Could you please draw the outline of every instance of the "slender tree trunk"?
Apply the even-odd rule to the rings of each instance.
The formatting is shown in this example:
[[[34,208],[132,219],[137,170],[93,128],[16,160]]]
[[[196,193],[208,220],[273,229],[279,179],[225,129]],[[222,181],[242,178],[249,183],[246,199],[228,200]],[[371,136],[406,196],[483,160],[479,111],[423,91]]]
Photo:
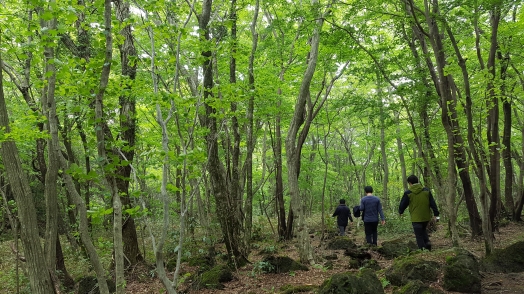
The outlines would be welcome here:
[[[253,152],[255,147],[254,136],[254,119],[255,83],[254,66],[255,54],[257,50],[258,40],[258,34],[256,30],[260,5],[260,1],[256,0],[253,19],[250,27],[252,42],[251,52],[249,57],[248,74],[248,79],[249,87],[252,93],[249,98],[246,116],[247,120],[246,131],[247,141],[246,168],[246,198],[244,207],[245,215],[245,237],[246,249],[249,254],[250,250],[250,245],[252,233],[253,197]]]
[[[498,54],[498,60],[500,60],[500,77],[501,83],[500,88],[500,92],[503,98],[502,101],[502,106],[504,121],[502,144],[503,148],[501,153],[503,161],[505,174],[504,183],[504,202],[507,216],[512,220],[515,220],[515,203],[513,197],[514,170],[511,156],[512,148],[511,140],[512,130],[512,99],[506,94],[506,77],[510,58],[508,53],[503,56],[500,51]]]
[[[124,154],[122,160],[132,163],[135,155],[136,127],[136,99],[133,94],[133,84],[136,77],[137,59],[137,53],[135,47],[131,24],[124,23],[130,18],[130,9],[128,0],[118,0],[113,2],[115,3],[116,17],[123,26],[120,31],[121,36],[124,38],[123,43],[119,45],[123,82],[122,88],[126,91],[119,96],[120,110],[119,108],[120,126],[121,130],[119,135],[126,144],[128,148],[124,148],[120,151]],[[123,252],[126,257],[126,261],[133,265],[143,260],[138,243],[138,237],[134,217],[130,215],[126,215],[122,228]],[[129,180],[131,172],[131,164],[126,164],[117,168],[116,173],[116,182],[118,189],[118,195],[121,195],[120,200],[123,208],[128,208],[131,204],[129,193]],[[120,154],[113,154],[119,157]]]
[[[245,217],[242,211],[243,195],[243,177],[241,173],[240,160],[240,146],[241,142],[240,129],[237,115],[236,115],[238,106],[236,102],[231,102],[230,107],[231,111],[234,115],[231,119],[231,128],[233,135],[233,146],[228,148],[231,154],[230,173],[231,177],[229,181],[230,189],[230,194],[229,194],[231,210],[234,218],[239,226],[238,237],[243,234],[245,236],[239,240],[239,245],[246,258],[248,253],[249,242],[246,242],[246,232],[245,228],[241,229],[245,219],[242,219]],[[229,73],[229,83],[234,86],[237,82],[236,74],[237,68],[236,64],[237,42],[237,7],[236,0],[232,0],[230,8],[231,32],[231,38],[232,42],[231,49]],[[248,222],[251,227],[251,220]]]
[[[275,133],[274,140],[272,140],[272,144],[273,154],[275,169],[275,196],[277,208],[278,222],[278,234],[280,239],[290,240],[292,237],[292,232],[287,225],[286,220],[286,215],[284,198],[283,183],[283,171],[282,152],[281,154],[282,146],[282,141],[280,123],[280,114],[276,114],[275,119]],[[276,104],[279,105],[280,101]],[[277,105],[277,109],[279,108]]]
[[[211,186],[216,202],[216,208],[221,226],[229,260],[237,266],[242,266],[247,260],[242,244],[243,239],[240,237],[242,229],[242,224],[238,216],[238,208],[239,203],[232,202],[232,191],[226,180],[226,170],[219,157],[218,130],[217,126],[216,109],[212,106],[213,96],[212,90],[214,86],[213,77],[213,73],[212,52],[206,50],[201,53],[203,58],[203,90],[205,110],[205,115],[201,117],[201,122],[209,131],[206,137],[208,159],[207,164]],[[203,34],[203,41],[208,42],[211,38],[209,24],[212,6],[212,0],[204,0],[202,7],[202,12],[199,18],[199,26]]]
[[[439,16],[440,12],[437,0],[426,0],[424,10],[426,23],[429,29],[427,34],[435,58],[436,66],[436,73],[434,73],[434,67],[429,59],[425,59],[437,90],[441,99],[440,104],[442,108],[442,122],[448,136],[453,136],[453,145],[450,140],[447,148],[454,148],[454,153],[455,165],[458,170],[464,192],[465,198],[470,220],[470,224],[473,235],[479,235],[481,231],[480,227],[481,222],[474,196],[469,170],[469,166],[464,147],[464,141],[459,124],[456,108],[456,97],[453,90],[455,86],[453,78],[450,74],[445,74],[443,69],[447,66],[446,53],[439,27],[440,22],[433,16]],[[409,4],[412,16],[416,13],[414,10],[415,4],[411,0]],[[421,25],[417,22],[417,28],[421,31]],[[423,37],[419,33],[419,39],[424,42]],[[454,207],[454,203],[448,203],[449,207]],[[448,196],[457,195],[455,191]],[[454,180],[447,184],[454,184]],[[451,200],[457,197],[448,198]]]
[[[405,192],[408,188],[407,179],[406,168],[406,164],[405,160],[404,153],[401,136],[400,133],[400,124],[397,124],[396,131],[396,139],[397,147],[399,158],[401,170],[403,187],[403,188]],[[396,115],[396,121],[398,122],[399,121],[398,112]]]
[[[382,202],[386,209],[389,208],[388,189],[389,173],[387,156],[386,147],[385,128],[386,130],[385,122],[385,118],[384,107],[385,106],[381,105],[380,110],[380,143],[382,162],[383,175],[382,182]],[[380,85],[380,76],[377,72],[377,88],[378,96],[381,97],[382,95],[382,89]]]
[[[27,262],[28,276],[32,293],[39,294],[47,294],[55,292],[43,250],[40,244],[40,238],[38,234],[38,226],[36,216],[36,210],[33,202],[31,190],[28,179],[22,168],[22,164],[18,153],[18,149],[14,141],[6,140],[1,143],[0,152],[2,160],[18,208],[18,214],[21,226],[21,238],[24,248],[24,252]],[[10,132],[9,120],[3,87],[3,70],[0,70],[0,125],[6,134]],[[2,59],[0,54],[0,64],[2,64]]]
[[[519,164],[519,170],[518,185],[519,189],[517,194],[518,198],[515,207],[515,211],[514,213],[516,221],[522,221],[522,217],[521,215],[523,210],[524,204],[524,144],[521,144],[521,152]],[[521,133],[521,137],[524,138],[524,122],[517,111],[517,109],[514,109],[515,118],[518,122],[518,126],[520,126]],[[519,78],[522,89],[524,89],[524,76],[513,66],[515,72]]]
[[[448,214],[450,218],[450,223],[455,223],[455,218],[454,209],[456,198],[456,191],[455,187],[456,175],[456,168],[458,168],[467,199],[473,200],[472,204],[475,204],[473,197],[467,164],[465,160],[465,154],[462,146],[463,142],[460,132],[460,128],[458,124],[456,109],[456,99],[451,92],[451,88],[453,84],[452,77],[444,73],[444,69],[446,65],[446,57],[437,21],[431,17],[439,14],[438,2],[434,0],[432,9],[430,10],[429,4],[425,0],[425,8],[426,20],[429,30],[429,37],[435,58],[438,75],[438,88],[441,98],[442,111],[441,116],[442,123],[446,131],[448,140],[448,184],[449,189],[447,195]],[[458,246],[458,237],[455,230],[451,232],[455,238],[453,241],[454,246]],[[472,210],[468,208],[471,217]],[[455,229],[452,225],[450,229]],[[454,160],[455,165],[451,164]]]
[[[499,100],[498,96],[495,92],[494,84],[496,55],[498,45],[497,38],[498,26],[500,19],[500,8],[496,4],[491,13],[491,45],[487,64],[487,68],[491,75],[487,90],[488,94],[487,105],[488,112],[487,119],[487,140],[489,148],[489,156],[490,168],[489,177],[491,189],[490,206],[489,213],[492,231],[495,227],[495,222],[498,212],[498,203],[501,194],[500,187],[500,151],[499,114]],[[491,253],[493,249],[493,244],[491,240],[486,248],[487,255]]]
[[[305,220],[305,205],[304,201],[301,197],[298,181],[302,148],[303,144],[308,133],[313,113],[306,111],[306,102],[311,99],[311,94],[310,85],[317,65],[320,39],[320,33],[323,23],[323,18],[319,17],[310,40],[311,47],[308,58],[308,63],[295,104],[294,113],[287,135],[285,145],[286,151],[288,183],[293,213],[297,218],[297,232],[299,244],[299,252],[300,260],[304,263],[314,263],[313,253]],[[314,0],[313,4],[318,3]]]
[[[172,116],[170,111],[167,118],[163,119],[160,105],[157,104],[156,109],[156,119],[162,130],[162,145],[165,155],[163,161],[162,174],[161,191],[160,196],[163,206],[163,219],[161,236],[156,247],[154,246],[156,265],[156,271],[165,288],[169,294],[175,294],[176,292],[174,286],[167,276],[164,266],[163,247],[167,238],[167,234],[169,230],[170,203],[167,188],[168,180],[169,176],[168,172],[169,168],[169,142],[167,124]],[[178,251],[182,251],[180,247]]]
[[[60,150],[58,142],[58,127],[57,118],[55,97],[54,97],[56,81],[56,69],[54,61],[55,56],[53,47],[47,45],[44,49],[45,63],[45,80],[41,98],[43,112],[47,119],[47,127],[50,137],[47,144],[48,148],[48,166],[45,178],[44,192],[46,201],[46,222],[45,245],[45,250],[47,265],[52,275],[55,275],[56,263],[56,245],[58,221],[57,222],[58,210],[57,183],[59,166],[58,153]],[[48,32],[56,30],[56,17],[48,21],[40,20],[40,24],[43,32],[43,38],[49,38],[48,42],[52,42],[53,38]]]
[[[71,175],[64,173],[63,177],[67,189],[71,195],[77,208],[79,220],[79,231],[81,240],[85,247],[92,265],[96,274],[99,288],[101,294],[110,294],[105,275],[105,270],[100,260],[95,247],[92,242],[89,230],[87,211],[85,204],[79,193],[77,191]],[[70,168],[65,158],[60,153],[59,155],[60,165],[63,170]],[[106,5],[111,1],[107,0]]]

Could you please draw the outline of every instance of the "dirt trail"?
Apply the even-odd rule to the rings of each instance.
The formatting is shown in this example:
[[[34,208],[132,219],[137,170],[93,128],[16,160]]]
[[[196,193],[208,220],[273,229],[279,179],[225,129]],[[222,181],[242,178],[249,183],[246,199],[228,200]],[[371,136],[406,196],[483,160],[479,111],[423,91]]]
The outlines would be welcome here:
[[[263,257],[254,253],[250,256],[252,264],[236,271],[234,280],[225,284],[225,289],[219,290],[190,290],[190,277],[181,289],[180,293],[195,294],[209,294],[213,293],[228,294],[238,293],[245,294],[249,293],[254,294],[278,293],[280,288],[285,285],[321,285],[323,281],[335,273],[348,271],[348,257],[344,256],[342,251],[324,250],[318,236],[313,236],[312,243],[318,256],[336,254],[339,259],[333,260],[333,269],[328,269],[323,266],[310,267],[310,271],[300,271],[284,274],[264,274],[257,272],[256,265]],[[491,273],[482,273],[482,294],[517,293],[524,293],[524,273],[499,274]],[[503,248],[518,241],[524,241],[524,224],[511,224],[500,229],[496,235],[495,248]],[[128,282],[127,293],[157,293],[164,287],[155,279],[150,279],[149,282]],[[434,250],[451,248],[451,240],[445,236],[444,224],[439,224],[438,230],[431,237]],[[461,240],[461,245],[479,258],[484,257],[484,242],[480,239],[472,240],[466,237]],[[293,243],[284,244],[279,243],[274,245],[278,248],[278,254],[285,255],[295,259],[299,259]],[[393,261],[384,259],[377,252],[371,252],[382,268],[388,268]],[[363,231],[349,235],[358,245],[363,243]],[[455,293],[443,290],[439,282],[430,285],[447,293]],[[392,287],[388,285],[385,289],[386,293],[392,293]]]

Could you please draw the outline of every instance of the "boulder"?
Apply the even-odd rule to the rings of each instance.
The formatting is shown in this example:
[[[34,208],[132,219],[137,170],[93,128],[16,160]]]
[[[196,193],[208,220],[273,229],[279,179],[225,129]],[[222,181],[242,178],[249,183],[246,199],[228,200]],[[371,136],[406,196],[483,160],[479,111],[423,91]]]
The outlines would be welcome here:
[[[496,249],[489,255],[481,261],[481,270],[486,272],[503,273],[509,273],[524,272],[524,241],[520,241],[515,243],[504,249]]]
[[[341,236],[337,236],[327,244],[326,248],[329,250],[344,250],[353,248],[357,248],[357,246],[353,241],[348,238],[350,237]]]
[[[309,269],[308,267],[288,257],[284,256],[268,256],[263,259],[263,262],[268,262],[272,266],[269,272],[276,273],[285,273],[299,270],[308,271]]]
[[[324,263],[324,268],[326,268],[328,270],[332,270],[334,268],[334,264],[333,261],[329,260]]]
[[[213,289],[223,289],[225,286],[221,283],[230,282],[233,278],[233,274],[231,270],[228,266],[224,265],[217,265],[210,270],[202,273],[200,277],[199,281],[196,287],[198,289],[204,288]]]
[[[452,291],[466,293],[481,293],[481,277],[479,271],[479,265],[474,255],[465,250],[454,249],[454,255],[446,258],[446,264],[444,268],[443,288],[449,291]]]
[[[438,276],[438,270],[440,266],[437,262],[418,259],[411,257],[406,258],[402,259],[396,259],[392,266],[386,270],[385,274],[387,279],[391,282],[392,285],[399,286],[403,286],[411,280],[419,280],[423,282],[429,282],[436,281]]]
[[[379,294],[384,292],[380,281],[372,270],[368,269],[364,269],[357,273],[348,272],[335,274],[323,282],[319,289],[318,294]]]
[[[386,241],[382,242],[381,246],[376,250],[386,258],[392,259],[409,254],[410,252],[415,251],[419,249],[416,243],[411,239],[415,238],[399,238],[394,240]]]
[[[354,247],[356,248],[351,248],[345,249],[344,254],[346,256],[348,256],[355,259],[362,260],[367,259],[371,259],[371,255],[367,249],[366,247]]]
[[[92,276],[88,276],[81,279],[76,286],[77,287],[75,293],[79,293],[80,294],[82,293],[99,294],[100,292],[98,285],[98,281],[96,277]],[[111,280],[106,280],[107,282],[110,293],[114,293],[116,290],[116,284]]]
[[[336,253],[332,253],[334,254],[326,255],[325,254],[324,259],[329,260],[337,260],[338,258],[337,254]]]
[[[418,280],[412,280],[407,283],[407,284],[400,288],[395,289],[392,294],[444,294],[444,292],[438,289],[432,288],[426,285],[422,282]]]
[[[362,262],[362,267],[364,268],[368,268],[374,271],[378,271],[382,269],[381,268],[377,261],[373,259],[367,259]]]
[[[361,266],[361,262],[359,260],[355,259],[350,259],[349,262],[349,268],[352,269],[359,269]]]

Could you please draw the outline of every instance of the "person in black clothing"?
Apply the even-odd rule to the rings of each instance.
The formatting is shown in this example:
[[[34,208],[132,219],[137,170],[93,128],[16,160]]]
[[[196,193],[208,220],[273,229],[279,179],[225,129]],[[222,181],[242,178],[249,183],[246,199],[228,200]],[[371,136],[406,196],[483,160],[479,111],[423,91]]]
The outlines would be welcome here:
[[[333,217],[337,216],[337,224],[339,228],[340,236],[345,236],[345,231],[348,224],[348,218],[352,223],[353,221],[350,210],[348,206],[346,206],[344,198],[339,200],[339,205],[336,209],[332,216]]]

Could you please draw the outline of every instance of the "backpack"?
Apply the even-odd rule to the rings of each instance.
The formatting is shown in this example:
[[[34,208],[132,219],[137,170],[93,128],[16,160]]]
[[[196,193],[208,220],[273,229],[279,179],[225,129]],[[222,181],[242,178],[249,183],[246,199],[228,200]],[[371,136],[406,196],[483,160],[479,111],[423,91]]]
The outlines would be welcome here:
[[[359,217],[361,216],[360,206],[356,205],[358,206],[354,206],[353,209],[353,213],[354,217],[358,218]]]

